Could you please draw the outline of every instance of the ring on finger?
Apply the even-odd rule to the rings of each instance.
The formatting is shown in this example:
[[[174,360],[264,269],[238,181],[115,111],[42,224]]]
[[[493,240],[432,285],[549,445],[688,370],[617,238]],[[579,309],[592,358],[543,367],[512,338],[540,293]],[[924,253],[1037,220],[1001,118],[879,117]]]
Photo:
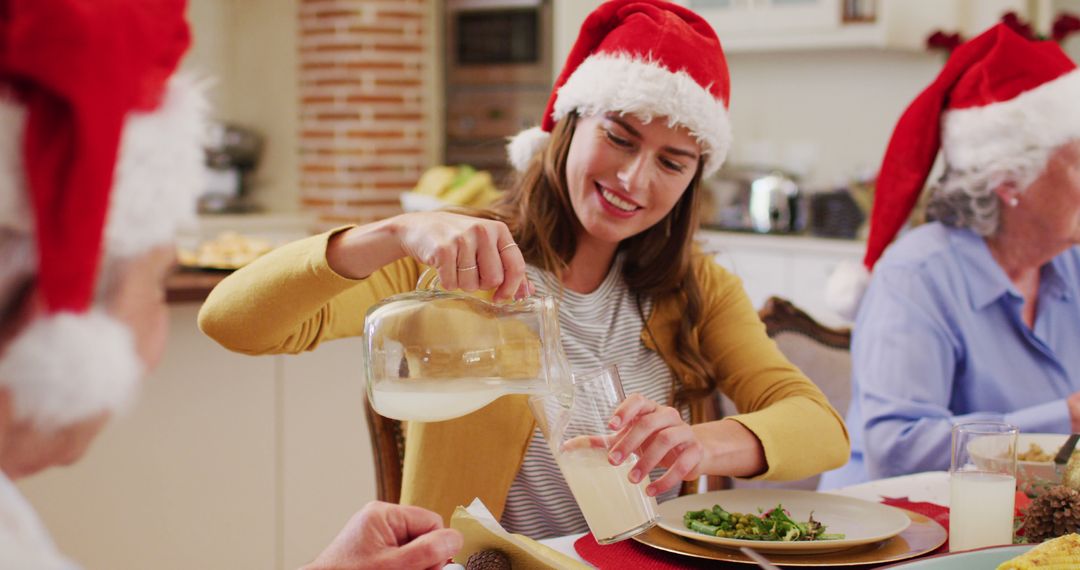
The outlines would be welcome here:
[[[504,245],[500,247],[498,251],[501,253],[501,252],[506,250],[512,247],[518,247],[518,244],[515,242],[511,242],[509,243]]]
[[[459,267],[456,269],[460,272],[469,271],[478,269],[478,265],[470,265],[472,266],[463,267]]]

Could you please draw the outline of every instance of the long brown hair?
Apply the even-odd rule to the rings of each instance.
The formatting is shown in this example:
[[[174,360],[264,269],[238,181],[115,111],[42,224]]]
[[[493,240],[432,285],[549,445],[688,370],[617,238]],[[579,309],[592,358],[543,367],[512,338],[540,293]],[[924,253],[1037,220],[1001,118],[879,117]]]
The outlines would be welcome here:
[[[639,311],[645,298],[654,302],[674,297],[680,301],[682,318],[676,335],[675,354],[666,356],[675,358],[689,371],[688,377],[674,380],[673,401],[680,404],[711,394],[718,383],[700,350],[697,333],[703,310],[702,292],[691,268],[694,229],[698,226],[699,190],[703,160],[699,162],[698,168],[687,189],[666,217],[646,230],[620,242],[617,251],[625,253],[621,275],[636,297]],[[555,274],[560,280],[576,250],[576,235],[581,225],[572,208],[566,178],[566,164],[577,119],[576,113],[570,113],[555,125],[549,143],[510,189],[485,215],[505,222],[519,245],[526,262]]]

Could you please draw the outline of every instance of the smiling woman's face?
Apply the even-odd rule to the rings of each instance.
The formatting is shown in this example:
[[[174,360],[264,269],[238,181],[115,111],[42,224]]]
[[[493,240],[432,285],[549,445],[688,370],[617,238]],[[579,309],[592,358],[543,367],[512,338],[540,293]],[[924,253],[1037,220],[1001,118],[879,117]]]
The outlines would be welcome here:
[[[657,117],[647,124],[634,116],[610,113],[579,118],[570,145],[566,173],[570,201],[585,235],[579,235],[579,239],[590,238],[609,244],[616,244],[653,226],[668,214],[689,186],[702,159],[700,146],[692,135],[682,126],[668,127],[666,117]]]

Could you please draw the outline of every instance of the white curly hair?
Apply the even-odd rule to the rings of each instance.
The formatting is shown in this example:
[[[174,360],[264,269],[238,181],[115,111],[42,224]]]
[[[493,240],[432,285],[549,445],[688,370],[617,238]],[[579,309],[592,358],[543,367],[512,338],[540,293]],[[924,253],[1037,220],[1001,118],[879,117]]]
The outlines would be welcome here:
[[[945,174],[931,187],[931,194],[927,207],[927,218],[954,227],[967,228],[984,237],[994,235],[998,230],[1001,201],[994,190],[1005,184],[1012,184],[1020,194],[1020,200],[1024,192],[1044,170],[1053,149],[1032,147],[1019,154],[999,160],[985,167],[962,170],[946,167]]]

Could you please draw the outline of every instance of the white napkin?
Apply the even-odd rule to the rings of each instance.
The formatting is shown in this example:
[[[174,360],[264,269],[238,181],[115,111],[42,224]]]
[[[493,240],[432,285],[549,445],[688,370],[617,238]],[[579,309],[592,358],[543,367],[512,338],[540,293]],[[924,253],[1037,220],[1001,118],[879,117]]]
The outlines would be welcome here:
[[[453,561],[463,565],[473,553],[490,549],[500,550],[508,556],[515,570],[530,569],[586,569],[590,567],[566,555],[523,535],[509,533],[502,527],[482,501],[477,498],[466,508],[459,506],[452,515],[451,527],[461,531],[464,537],[464,545]]]

